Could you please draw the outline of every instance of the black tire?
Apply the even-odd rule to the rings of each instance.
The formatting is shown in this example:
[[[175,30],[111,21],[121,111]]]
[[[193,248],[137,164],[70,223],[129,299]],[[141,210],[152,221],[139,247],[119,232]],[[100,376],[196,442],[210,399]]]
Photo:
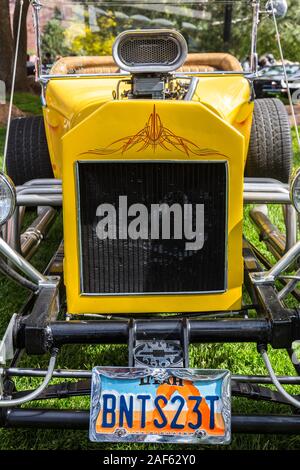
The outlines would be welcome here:
[[[249,148],[245,171],[245,176],[252,177],[274,178],[285,183],[289,181],[292,165],[293,153],[291,132],[288,114],[283,104],[279,99],[271,98],[254,100],[254,111]]]
[[[45,132],[44,121],[42,116],[34,116],[32,117],[19,118],[12,120],[10,130],[8,144],[6,165],[8,174],[16,185],[21,185],[29,180],[43,178],[54,178]]]

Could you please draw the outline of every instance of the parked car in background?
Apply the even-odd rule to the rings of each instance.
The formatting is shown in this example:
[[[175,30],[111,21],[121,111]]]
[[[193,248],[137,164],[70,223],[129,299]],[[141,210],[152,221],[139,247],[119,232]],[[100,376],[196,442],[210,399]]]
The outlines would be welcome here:
[[[297,90],[300,95],[300,71],[299,69],[296,73],[289,77],[288,84],[289,84],[289,88],[291,92],[292,96]],[[284,80],[283,79],[282,86],[282,93],[288,94],[287,93],[287,86]]]
[[[284,77],[283,66],[278,64],[274,65],[265,67],[259,71],[259,76],[254,82],[254,86],[256,97],[259,98],[269,97],[271,95],[276,95],[286,93],[287,88],[285,82]],[[294,63],[292,64],[287,64],[286,67],[287,74],[289,79],[289,83],[293,84],[293,76],[298,76],[300,82],[300,63]]]

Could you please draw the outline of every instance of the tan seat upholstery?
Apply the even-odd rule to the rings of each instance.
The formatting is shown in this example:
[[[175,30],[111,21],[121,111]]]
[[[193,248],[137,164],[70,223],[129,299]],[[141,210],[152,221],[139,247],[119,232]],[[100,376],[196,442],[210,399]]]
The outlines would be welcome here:
[[[50,73],[55,75],[66,74],[81,74],[110,73],[118,72],[119,70],[111,56],[82,56],[78,57],[66,57],[59,60],[53,65]],[[227,53],[189,53],[185,63],[179,70],[187,73],[190,72],[210,72],[218,70],[221,71],[228,71],[241,72],[243,69],[237,58]]]
[[[183,72],[187,73],[192,72],[213,72],[216,70],[215,68],[208,65],[188,65],[186,62],[183,66],[178,69],[178,72]]]
[[[199,69],[204,66],[212,68],[213,70],[226,71],[230,71],[239,72],[243,70],[241,65],[237,58],[227,53],[190,53],[183,67],[189,66],[192,67],[199,67]]]
[[[51,69],[50,74],[57,75],[64,74],[89,73],[110,73],[117,72],[119,70],[111,56],[79,56],[77,57],[65,57],[60,59],[55,63]]]

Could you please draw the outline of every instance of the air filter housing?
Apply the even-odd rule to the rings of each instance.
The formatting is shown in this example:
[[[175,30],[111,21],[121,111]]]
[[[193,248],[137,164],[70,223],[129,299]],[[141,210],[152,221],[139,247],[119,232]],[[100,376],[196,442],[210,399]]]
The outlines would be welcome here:
[[[133,73],[161,72],[164,73],[170,72],[180,68],[186,59],[188,50],[186,42],[183,36],[178,32],[174,30],[168,30],[164,29],[154,30],[129,30],[122,33],[117,37],[113,47],[113,58],[117,65],[123,70]]]

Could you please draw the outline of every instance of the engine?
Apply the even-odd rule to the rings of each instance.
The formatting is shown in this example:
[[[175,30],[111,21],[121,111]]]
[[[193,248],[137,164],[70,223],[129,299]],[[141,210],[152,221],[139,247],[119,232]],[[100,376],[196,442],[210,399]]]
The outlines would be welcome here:
[[[173,72],[182,66],[186,59],[188,50],[186,42],[183,36],[178,32],[174,30],[132,30],[121,33],[117,38],[113,47],[113,59],[120,69],[131,73],[133,77],[129,80],[123,80],[119,83],[116,95],[116,99],[124,98],[135,99],[184,99],[188,91],[191,82],[190,78],[181,80],[175,79],[171,72]],[[129,86],[120,95],[120,88],[122,82]]]

